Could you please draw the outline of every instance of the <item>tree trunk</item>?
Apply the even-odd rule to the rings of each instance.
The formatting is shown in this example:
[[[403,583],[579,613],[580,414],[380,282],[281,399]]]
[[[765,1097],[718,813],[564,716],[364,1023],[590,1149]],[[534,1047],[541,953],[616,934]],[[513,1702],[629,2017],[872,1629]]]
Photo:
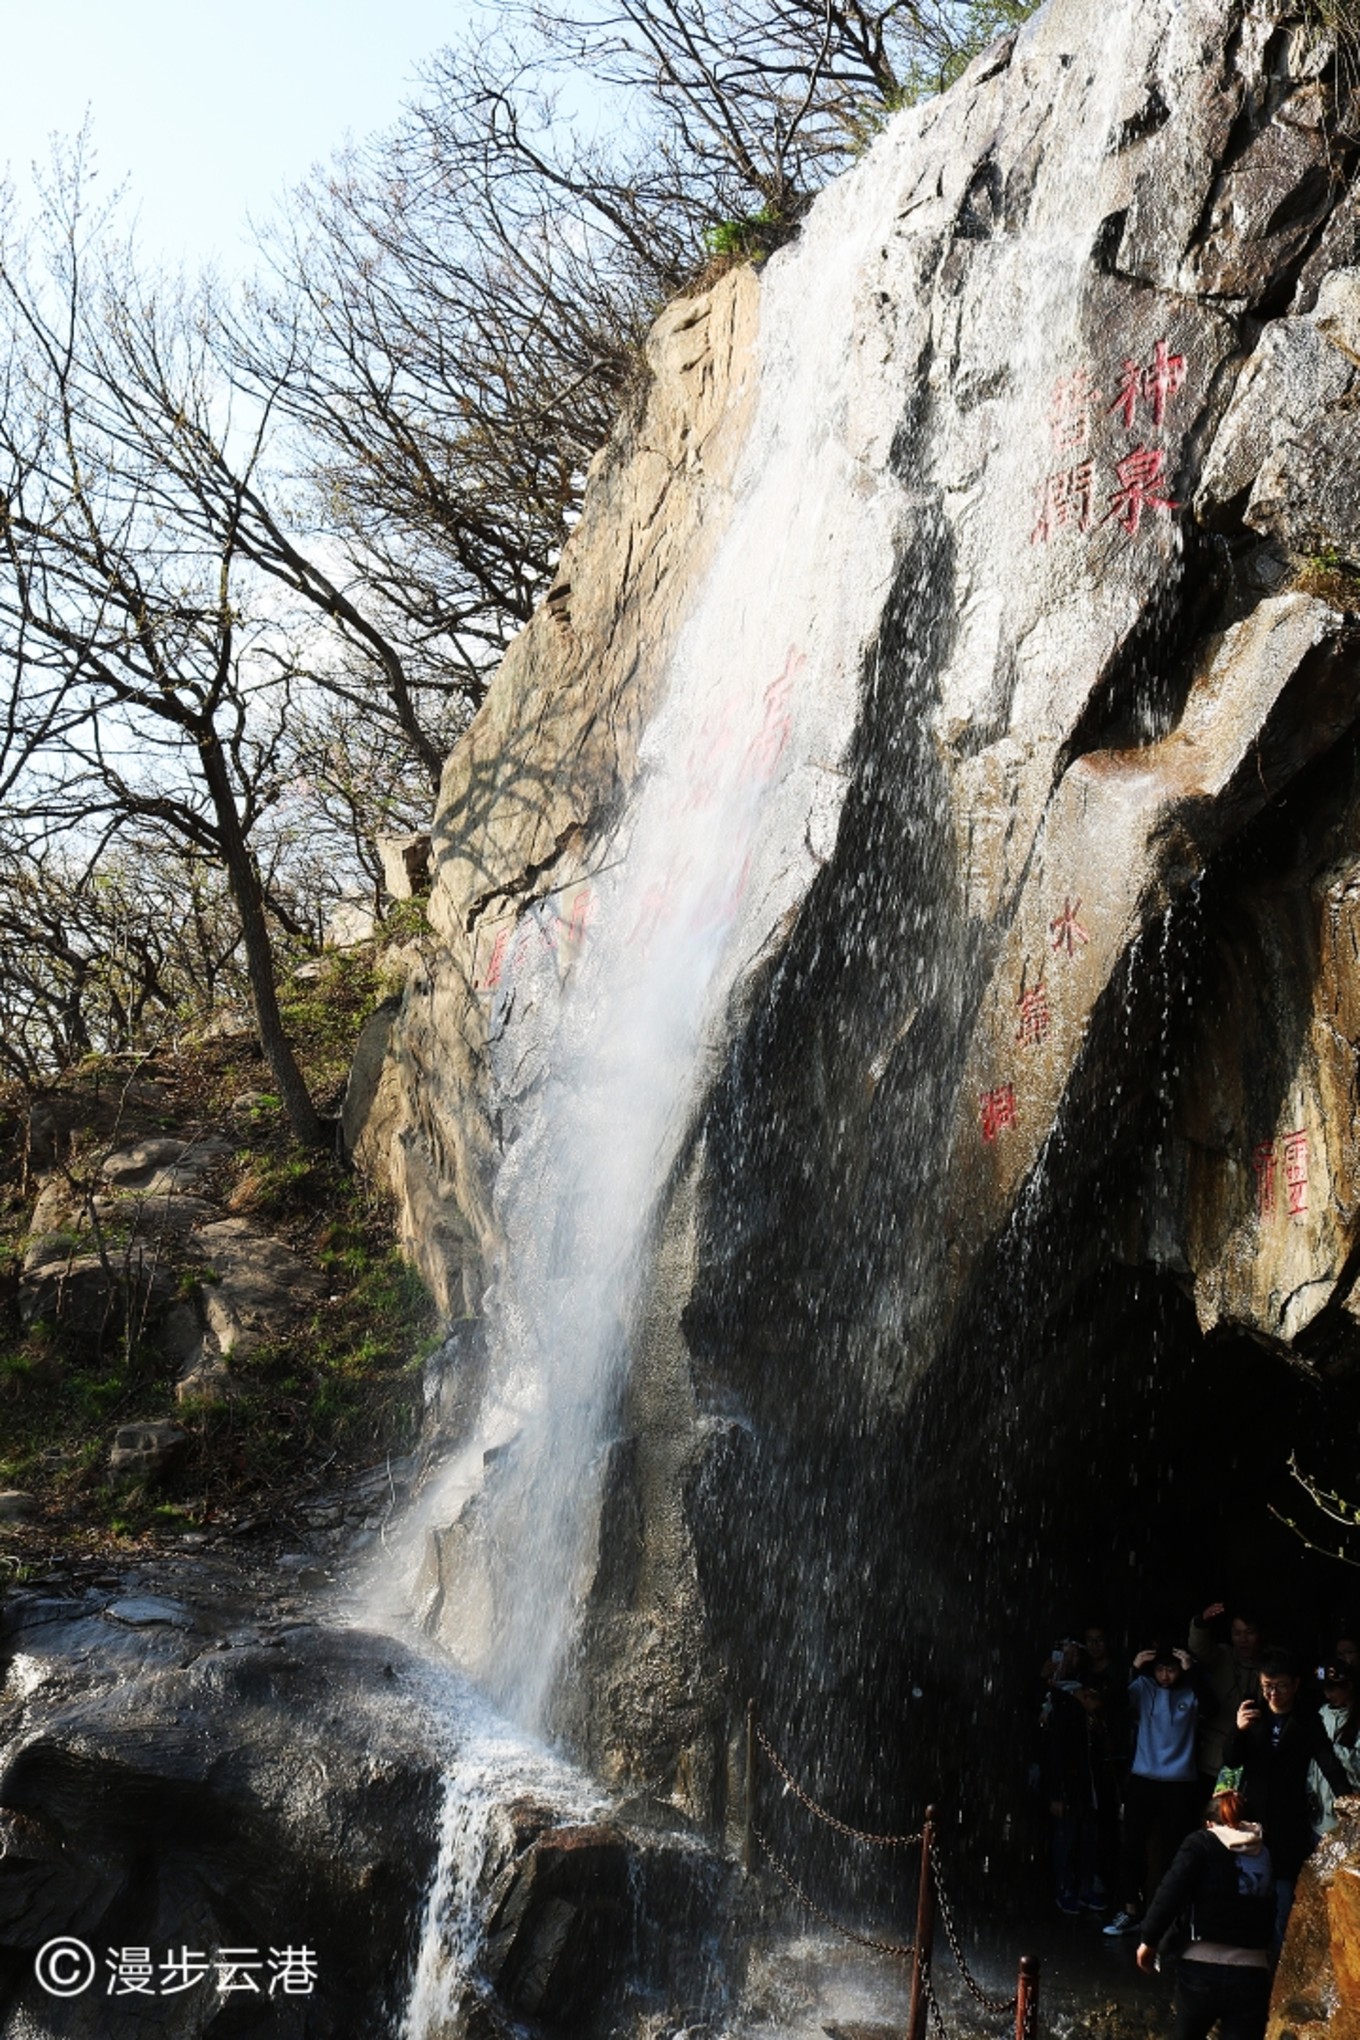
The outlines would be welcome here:
[[[240,918],[253,1009],[263,1051],[294,1134],[304,1146],[326,1146],[329,1135],[313,1103],[285,1032],[278,1002],[275,963],[257,868],[241,827],[221,749],[214,733],[200,740],[200,756],[212,799],[229,887]]]

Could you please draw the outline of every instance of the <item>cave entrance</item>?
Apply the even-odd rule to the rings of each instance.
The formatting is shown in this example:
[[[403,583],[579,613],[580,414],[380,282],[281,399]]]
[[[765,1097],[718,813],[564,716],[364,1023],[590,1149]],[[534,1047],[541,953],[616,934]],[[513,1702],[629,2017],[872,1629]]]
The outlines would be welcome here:
[[[1338,1623],[1360,1607],[1360,1525],[1347,1543],[1291,1474],[1291,1458],[1320,1485],[1360,1500],[1360,1381],[1324,1382],[1244,1335],[1200,1332],[1189,1300],[1171,1278],[1122,1270],[1102,1276],[1098,1294],[1083,1296],[1021,1371],[1008,1477],[1001,1487],[1017,1544],[1033,1555],[1034,1586],[1016,1597],[1039,1624],[1066,1635],[1082,1620],[1100,1620],[1130,1653],[1166,1633],[1183,1642],[1190,1613],[1220,1600],[1257,1609],[1268,1639],[1308,1657],[1334,1640]]]

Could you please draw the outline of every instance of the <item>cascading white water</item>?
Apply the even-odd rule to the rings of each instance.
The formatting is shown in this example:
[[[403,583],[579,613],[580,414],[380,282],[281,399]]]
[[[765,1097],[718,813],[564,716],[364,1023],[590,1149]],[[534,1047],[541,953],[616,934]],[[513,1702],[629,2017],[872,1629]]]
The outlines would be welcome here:
[[[397,2040],[422,2040],[454,2031],[464,1985],[475,1964],[479,1946],[481,1884],[497,1816],[509,1801],[527,1796],[557,1808],[563,1818],[588,1818],[600,1809],[586,1779],[549,1753],[536,1748],[459,1684],[446,1689],[445,1708],[455,1716],[458,1749],[445,1780],[435,1864],[426,1899],[414,1973]]]
[[[640,781],[614,839],[594,856],[595,915],[563,987],[549,945],[520,944],[513,1024],[499,1050],[508,1138],[496,1199],[508,1251],[487,1298],[489,1378],[478,1432],[428,1489],[406,1526],[398,1567],[411,1580],[427,1530],[453,1526],[458,1579],[441,1621],[467,1670],[531,1736],[545,1726],[591,1565],[600,1469],[645,1282],[654,1218],[705,1077],[706,1050],[732,991],[833,851],[861,682],[908,532],[926,499],[944,505],[958,545],[956,584],[916,591],[922,605],[958,603],[963,614],[941,690],[952,715],[991,714],[996,646],[1012,610],[1027,616],[1036,661],[1056,655],[1044,632],[1047,595],[1065,596],[1072,566],[1033,544],[1035,481],[1050,463],[1050,394],[1056,373],[1073,368],[1104,166],[1124,78],[1131,9],[1116,7],[1078,69],[1063,75],[1024,233],[997,233],[984,301],[977,271],[952,329],[924,332],[937,247],[900,226],[915,210],[944,226],[960,194],[920,189],[912,142],[939,118],[938,106],[902,117],[856,170],[818,200],[795,247],[770,261],[762,284],[759,405],[737,478],[729,528],[669,661],[664,703],[642,742]],[[470,1899],[488,1776],[471,1760],[450,1780],[439,1869],[405,2040],[436,2031],[451,1975],[472,1951],[449,1944],[458,1891]],[[900,473],[891,448],[907,401],[895,328],[916,321],[918,346],[906,356],[950,365],[929,399],[975,417],[951,439],[951,468]],[[1063,127],[1065,97],[1084,117]],[[986,309],[987,331],[963,329]]]
[[[906,394],[894,388],[880,296],[886,280],[903,306],[913,285],[914,244],[896,226],[914,171],[910,129],[936,118],[935,106],[910,117],[816,205],[796,248],[770,262],[762,286],[759,408],[736,483],[734,516],[692,616],[671,654],[664,703],[642,745],[640,783],[616,839],[602,851],[590,935],[559,994],[557,959],[544,944],[522,944],[516,998],[529,1020],[511,1053],[542,1072],[527,1101],[510,1107],[512,1137],[496,1193],[508,1253],[486,1304],[492,1363],[479,1433],[427,1495],[420,1522],[459,1525],[463,1581],[451,1622],[464,1662],[516,1719],[541,1727],[590,1558],[597,1467],[610,1430],[657,1206],[701,1081],[704,1045],[736,979],[805,891],[819,854],[831,847],[862,665],[878,627],[916,489],[893,475],[888,449]],[[963,542],[959,587],[918,590],[921,605],[966,601],[957,667],[991,674],[975,640],[1056,567],[1032,548],[1036,477],[1049,461],[1049,396],[1055,373],[1072,364],[1091,243],[1092,203],[1123,83],[1130,10],[1119,9],[1067,92],[1085,118],[1064,132],[1061,101],[1024,234],[996,236],[988,268],[988,330],[950,334],[958,386],[935,392],[946,405],[969,401],[981,365],[1006,362],[1006,406],[984,405],[974,476],[918,478],[959,493],[952,520]],[[974,560],[966,541],[984,494],[1002,533],[981,532]]]
[[[491,1352],[489,1385],[477,1436],[425,1496],[418,1525],[460,1523],[461,1593],[443,1621],[465,1663],[518,1720],[540,1726],[566,1646],[592,1537],[596,1473],[612,1421],[656,1210],[703,1075],[703,1046],[736,978],[801,893],[833,838],[832,815],[864,648],[892,572],[900,487],[850,431],[859,271],[891,207],[901,164],[884,151],[821,203],[794,258],[771,267],[762,318],[762,396],[727,538],[697,607],[670,659],[665,702],[641,744],[639,786],[616,838],[601,854],[590,933],[556,1010],[556,958],[527,944],[516,985],[517,1013],[554,1010],[552,1035],[532,1042],[545,1074],[503,1162],[497,1194],[508,1254],[486,1303]],[[811,268],[825,297],[808,302],[804,274]],[[882,413],[861,425],[881,433]]]

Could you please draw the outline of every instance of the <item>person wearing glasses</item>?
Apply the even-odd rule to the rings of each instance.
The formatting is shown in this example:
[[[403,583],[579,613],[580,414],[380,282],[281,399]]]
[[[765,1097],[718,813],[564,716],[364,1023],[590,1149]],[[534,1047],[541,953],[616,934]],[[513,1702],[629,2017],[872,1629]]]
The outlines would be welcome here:
[[[1275,1953],[1281,1948],[1297,1878],[1316,1841],[1309,1785],[1310,1766],[1315,1765],[1336,1796],[1351,1789],[1346,1770],[1318,1714],[1300,1705],[1301,1683],[1298,1665],[1289,1654],[1276,1651],[1265,1656],[1260,1675],[1261,1701],[1243,1700],[1225,1744],[1225,1765],[1242,1770],[1241,1787],[1261,1825],[1273,1864],[1276,1893]]]

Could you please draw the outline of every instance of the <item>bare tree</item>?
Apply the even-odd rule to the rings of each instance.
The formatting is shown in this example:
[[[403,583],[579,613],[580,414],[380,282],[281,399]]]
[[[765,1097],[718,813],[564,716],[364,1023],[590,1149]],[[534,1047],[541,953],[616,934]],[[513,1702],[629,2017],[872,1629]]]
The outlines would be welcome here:
[[[490,669],[545,587],[578,505],[588,464],[643,375],[641,343],[656,312],[716,254],[760,254],[791,233],[817,188],[855,156],[892,109],[943,84],[984,40],[1031,11],[1036,0],[575,0],[550,10],[537,0],[507,0],[491,33],[482,25],[431,61],[421,96],[393,131],[347,153],[296,197],[290,217],[267,238],[268,271],[229,340],[238,376],[286,410],[298,433],[297,474],[310,480],[315,522],[342,545],[347,571],[401,647],[413,688],[449,733],[481,701]]]
[[[9,227],[0,261],[4,404],[0,415],[0,654],[10,675],[4,714],[10,735],[11,806],[30,842],[56,836],[97,847],[128,829],[165,831],[222,867],[234,903],[262,1047],[296,1134],[311,1143],[325,1135],[282,1027],[275,980],[270,893],[255,848],[293,783],[292,728],[298,706],[324,683],[398,732],[433,783],[441,753],[417,716],[400,655],[336,575],[294,539],[267,481],[266,456],[273,391],[235,392],[216,367],[209,305],[139,273],[132,250],[111,242],[108,215],[88,216],[89,170],[78,149],[50,183],[36,247]]]
[[[225,994],[244,996],[240,926],[216,864],[173,840],[152,839],[116,845],[91,864],[50,844],[11,843],[0,851],[0,1069],[29,1086],[40,1085],[86,1055],[150,1050],[185,1024],[204,1017]]]
[[[315,941],[319,908],[338,869],[379,887],[372,833],[419,822],[447,750],[482,697],[490,668],[543,591],[576,510],[589,463],[642,377],[642,338],[659,307],[716,253],[758,253],[788,236],[819,185],[858,152],[892,108],[945,81],[983,37],[1030,12],[1030,0],[726,0],[507,0],[498,36],[473,35],[432,63],[421,98],[392,133],[342,158],[269,240],[267,272],[242,314],[216,293],[148,276],[116,231],[116,207],[90,212],[91,169],[79,143],[42,192],[41,228],[25,232],[11,202],[0,221],[0,786],[21,853],[4,878],[10,910],[37,929],[38,977],[21,993],[60,1054],[127,1031],[171,994],[150,949],[141,992],[91,987],[91,958],[34,911],[36,878],[89,919],[93,874],[109,874],[124,842],[224,872],[263,1045],[295,1129],[310,1141],[322,1131],[279,1019],[274,948],[279,933]],[[588,111],[578,93],[583,72],[596,82]]]

